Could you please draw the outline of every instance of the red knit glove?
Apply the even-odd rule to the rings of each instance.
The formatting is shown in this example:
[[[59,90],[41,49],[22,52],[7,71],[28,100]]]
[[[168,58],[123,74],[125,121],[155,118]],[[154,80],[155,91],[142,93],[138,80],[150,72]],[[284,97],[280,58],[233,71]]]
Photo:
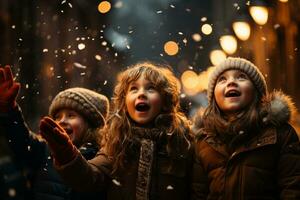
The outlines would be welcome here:
[[[54,157],[55,161],[58,165],[62,165],[66,164],[75,159],[75,158],[78,153],[77,149],[73,144],[69,137],[63,128],[52,119],[49,117],[44,117],[40,122],[40,133],[45,140],[46,140],[51,151]]]
[[[0,68],[0,112],[5,113],[3,112],[8,112],[15,108],[17,104],[16,103],[16,98],[20,88],[20,84],[16,82],[14,82],[12,72],[10,67],[8,66],[3,67],[5,68]]]

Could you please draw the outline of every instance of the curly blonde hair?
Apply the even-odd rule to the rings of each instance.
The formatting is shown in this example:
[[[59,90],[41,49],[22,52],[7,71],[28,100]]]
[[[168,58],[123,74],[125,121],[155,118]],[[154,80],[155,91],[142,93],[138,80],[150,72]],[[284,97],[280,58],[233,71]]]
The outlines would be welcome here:
[[[109,116],[105,127],[103,130],[103,141],[102,139],[103,148],[106,153],[113,161],[113,171],[115,171],[124,165],[127,148],[130,146],[130,142],[133,137],[131,130],[131,121],[127,113],[126,103],[125,100],[129,85],[138,79],[142,76],[153,84],[153,85],[163,97],[163,106],[160,114],[172,115],[170,125],[168,128],[168,133],[175,133],[180,141],[184,141],[186,147],[189,148],[190,144],[188,139],[185,136],[189,129],[188,121],[182,112],[180,112],[179,99],[179,87],[177,78],[174,75],[166,66],[159,65],[148,62],[142,62],[135,65],[131,66],[119,74],[117,80],[112,100],[112,111]],[[167,144],[167,149],[169,153],[175,153],[174,144]]]

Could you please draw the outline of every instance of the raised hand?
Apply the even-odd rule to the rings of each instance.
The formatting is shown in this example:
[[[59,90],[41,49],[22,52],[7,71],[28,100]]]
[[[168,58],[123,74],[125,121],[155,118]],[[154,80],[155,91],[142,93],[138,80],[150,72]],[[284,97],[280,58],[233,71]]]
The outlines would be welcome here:
[[[62,165],[63,165],[71,161],[77,156],[78,152],[76,148],[73,144],[66,132],[63,128],[52,119],[49,117],[44,117],[40,122],[40,133],[42,137],[46,140],[49,147],[52,153],[57,164]]]
[[[11,110],[16,107],[16,98],[20,88],[20,84],[14,81],[13,78],[12,72],[10,66],[5,66],[4,68],[0,68],[0,112],[8,112]]]

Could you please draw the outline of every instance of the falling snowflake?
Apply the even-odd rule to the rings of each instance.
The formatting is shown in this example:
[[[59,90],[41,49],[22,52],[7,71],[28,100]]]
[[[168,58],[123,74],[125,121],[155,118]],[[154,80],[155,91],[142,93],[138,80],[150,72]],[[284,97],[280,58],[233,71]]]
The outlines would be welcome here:
[[[280,24],[275,24],[274,27],[274,29],[278,29],[280,26]]]
[[[201,20],[201,22],[203,22],[207,21],[207,17],[202,17]]]
[[[74,62],[74,66],[78,68],[84,69],[88,68],[86,66],[81,64],[77,62]]]
[[[102,57],[99,55],[95,55],[95,59],[100,61],[101,59],[102,61]]]
[[[85,49],[85,44],[84,43],[80,43],[79,45],[78,43],[78,49],[81,50]]]
[[[15,197],[17,192],[16,191],[14,188],[9,188],[8,191],[8,195],[11,197]]]

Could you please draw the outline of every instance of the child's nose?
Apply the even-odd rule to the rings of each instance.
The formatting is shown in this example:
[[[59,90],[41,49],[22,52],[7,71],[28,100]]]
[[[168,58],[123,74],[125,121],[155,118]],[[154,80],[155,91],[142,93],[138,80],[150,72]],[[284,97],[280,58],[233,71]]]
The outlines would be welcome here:
[[[144,88],[141,88],[138,93],[138,98],[145,98],[146,96],[145,92],[146,94],[146,92]]]
[[[236,84],[236,79],[233,77],[232,77],[228,79],[228,85],[227,83],[228,87],[230,85],[236,85],[237,83]]]

